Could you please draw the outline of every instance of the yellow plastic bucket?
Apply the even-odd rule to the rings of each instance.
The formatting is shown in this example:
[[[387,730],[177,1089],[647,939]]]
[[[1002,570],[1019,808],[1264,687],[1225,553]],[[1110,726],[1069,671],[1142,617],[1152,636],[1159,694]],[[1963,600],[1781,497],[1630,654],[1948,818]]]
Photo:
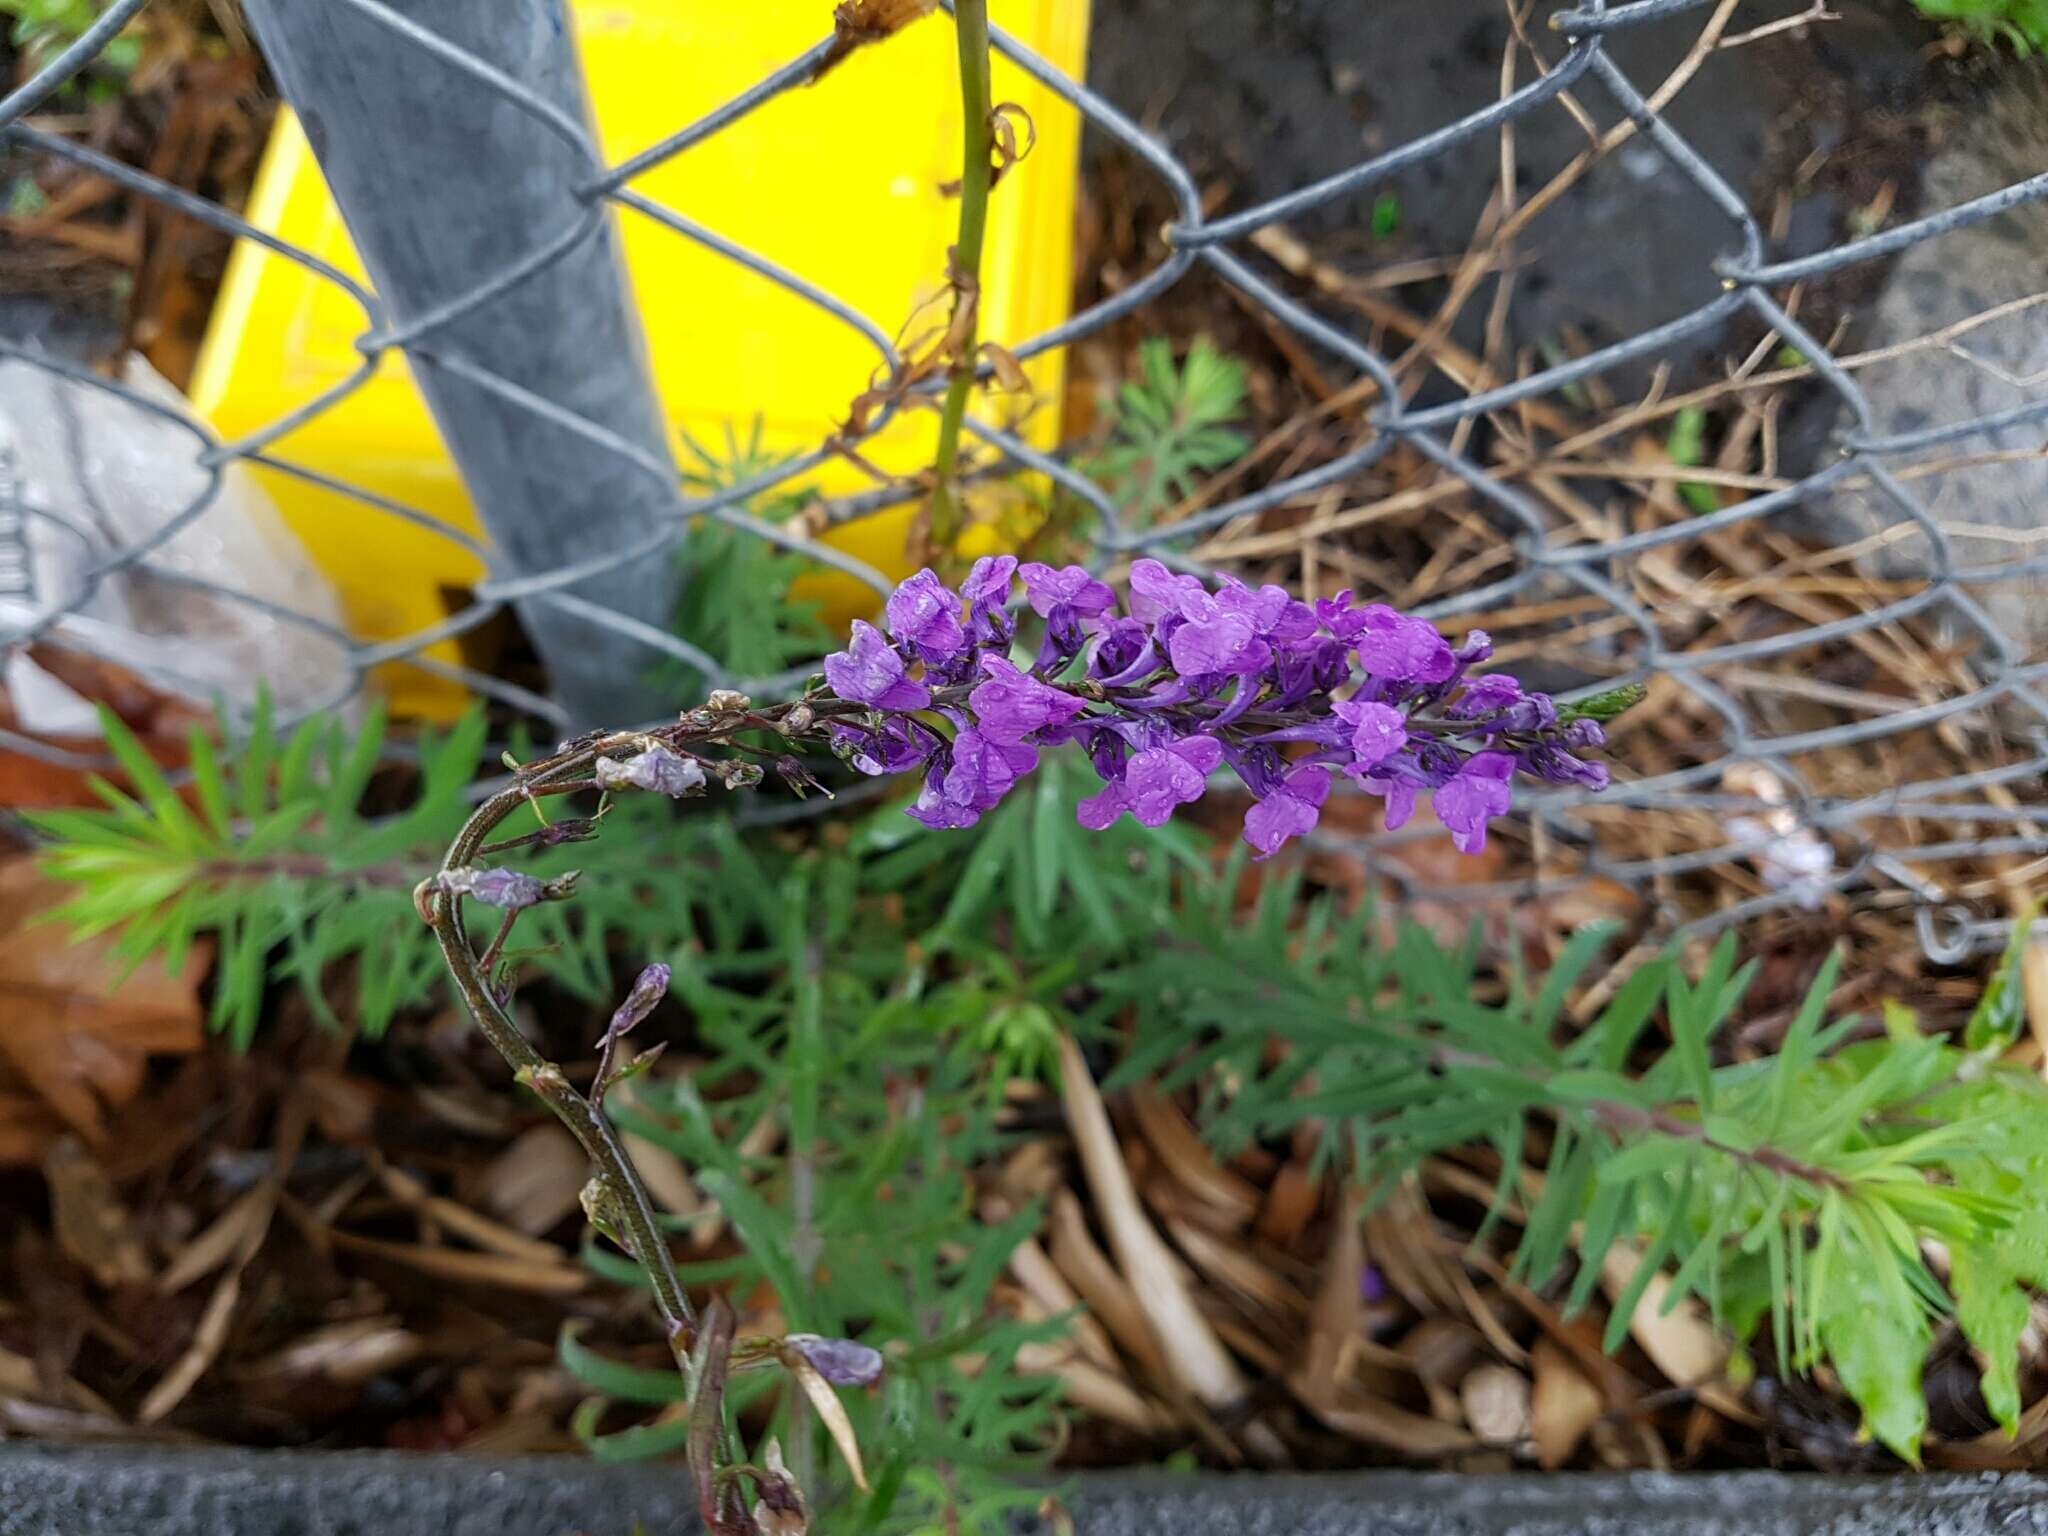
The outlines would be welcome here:
[[[959,174],[960,109],[952,27],[938,14],[850,57],[816,85],[790,91],[630,183],[632,189],[824,288],[892,332],[940,296],[958,208],[939,188]],[[635,211],[621,210],[625,254],[646,327],[657,385],[672,423],[705,444],[722,444],[729,425],[745,440],[758,419],[765,449],[790,455],[818,447],[869,383],[878,356],[869,341],[799,297]],[[830,28],[831,5],[813,0],[734,5],[728,0],[571,0],[600,139],[614,165],[733,97],[808,48]],[[361,311],[342,290],[247,240],[234,252],[194,377],[195,408],[228,440],[266,427],[360,367]],[[1006,175],[993,196],[983,275],[982,336],[1016,342],[1058,324],[1068,312],[1080,121],[1073,108],[999,56],[994,65],[994,99],[1020,103],[1037,127],[1036,149]],[[254,470],[340,594],[351,630],[367,643],[400,639],[442,621],[483,573],[472,558],[440,536],[293,475]],[[475,512],[401,357],[388,353],[368,384],[271,445],[269,453],[475,532]],[[253,223],[359,277],[362,269],[297,121],[285,113],[266,151],[247,213]],[[1071,76],[1084,70],[1088,0],[991,0],[992,21]],[[466,692],[442,677],[396,662],[376,678],[396,712],[445,719],[466,704]],[[934,413],[906,410],[862,451],[877,467],[900,475],[929,466],[937,431]],[[904,574],[909,507],[837,529],[827,540],[892,575]],[[1022,430],[1043,446],[1056,438],[1062,362],[1055,355],[1027,366],[1037,405]],[[873,608],[874,594],[851,579],[828,573],[805,581],[834,625]],[[826,493],[858,492],[873,483],[851,463],[832,463],[806,484]],[[447,663],[460,660],[458,641],[442,641],[423,652]]]

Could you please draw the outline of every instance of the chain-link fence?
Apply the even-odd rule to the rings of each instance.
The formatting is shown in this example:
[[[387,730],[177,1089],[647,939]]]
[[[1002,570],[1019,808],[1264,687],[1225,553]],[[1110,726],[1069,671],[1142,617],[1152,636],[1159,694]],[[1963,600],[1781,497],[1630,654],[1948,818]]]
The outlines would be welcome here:
[[[1646,680],[1654,692],[1617,735],[1620,781],[1598,798],[1561,792],[1524,797],[1515,856],[1476,884],[1433,881],[1422,827],[1388,835],[1333,816],[1324,842],[1369,848],[1372,867],[1413,898],[1546,902],[1586,888],[1623,892],[1655,932],[1686,922],[1735,923],[1839,894],[1865,909],[1913,910],[1929,956],[1951,962],[1999,942],[2018,893],[2048,851],[2048,808],[2029,798],[2048,765],[2047,667],[1993,619],[1984,591],[2048,574],[2048,553],[1966,564],[1913,469],[1931,449],[2022,430],[2048,416],[2048,397],[1902,432],[1882,429],[1853,367],[1797,317],[1800,287],[2048,197],[2046,174],[1797,259],[1781,259],[1742,195],[1660,115],[1672,81],[1646,94],[1609,55],[1618,28],[1708,24],[1724,40],[1734,0],[1589,0],[1547,16],[1537,71],[1442,127],[1260,205],[1211,214],[1190,171],[1116,106],[998,32],[995,47],[1156,177],[1177,211],[1156,266],[1040,336],[994,338],[1024,361],[1126,322],[1193,275],[1208,273],[1324,367],[1350,370],[1329,411],[1353,433],[1344,450],[1142,521],[1075,466],[989,414],[969,420],[983,474],[1020,469],[1092,509],[1100,568],[1148,552],[1184,565],[1292,563],[1300,581],[1387,587],[1454,629],[1507,612],[1525,650],[1585,692]],[[576,447],[577,473],[623,475],[642,520],[578,527],[581,542],[548,558],[501,538],[487,548],[435,518],[320,474],[367,519],[402,519],[473,548],[491,570],[458,613],[401,640],[361,644],[324,617],[292,613],[190,571],[162,573],[335,647],[346,683],[300,710],[340,705],[376,667],[405,656],[558,726],[573,718],[559,703],[421,653],[514,607],[551,660],[583,630],[607,631],[607,668],[672,656],[719,684],[768,694],[802,676],[735,679],[645,602],[605,599],[671,555],[695,520],[714,519],[887,590],[869,566],[807,535],[919,497],[909,480],[773,523],[746,510],[757,496],[809,478],[838,451],[830,442],[712,494],[687,494],[656,428],[578,409],[511,368],[500,371],[468,345],[538,281],[603,244],[615,217],[655,220],[837,318],[872,345],[884,375],[903,366],[891,317],[861,315],[814,282],[643,196],[634,180],[810,82],[836,50],[831,36],[716,110],[620,164],[606,164],[582,114],[380,0],[336,0],[319,10],[398,51],[423,82],[460,80],[565,149],[545,194],[570,213],[558,226],[525,228],[490,264],[438,274],[438,287],[397,323],[349,277],[227,210],[24,120],[148,3],[119,0],[86,35],[0,105],[0,128],[16,148],[63,157],[112,182],[306,267],[363,307],[362,370],[265,429],[226,443],[190,423],[197,487],[150,535],[103,549],[91,529],[52,529],[92,552],[65,590],[26,591],[23,542],[52,512],[24,498],[0,456],[0,568],[26,621],[5,626],[10,649],[54,635],[90,652],[91,626],[67,628],[116,577],[149,570],[164,542],[217,507],[224,468],[235,460],[308,476],[274,445],[364,384],[381,354],[401,349],[423,380],[453,380],[497,425],[525,416]],[[1588,162],[1634,140],[1725,216],[1725,248],[1699,254],[1721,281],[1707,302],[1623,340],[1507,373],[1479,358],[1438,372],[1426,391],[1383,327],[1331,319],[1313,261],[1277,234],[1298,215],[1359,202],[1396,174],[1483,138],[1507,140],[1528,113],[1563,108],[1585,119]],[[1534,429],[1613,370],[1724,337],[1749,360],[1707,387],[1735,397],[1791,376],[1815,380],[1841,402],[1838,450],[1804,473],[1756,476],[1693,466],[1709,503],[1673,503],[1681,466],[1608,465],[1603,506],[1527,450]],[[1915,542],[1912,569],[1872,571],[1862,551],[1758,538],[1851,491],[1881,507],[1879,546]],[[1,353],[165,419],[181,419],[161,398],[12,342]],[[1405,526],[1433,570],[1394,572],[1341,542],[1348,530]],[[1548,429],[1582,470],[1586,448],[1626,440],[1581,411]],[[1498,205],[1476,275],[1490,273],[1539,198]],[[358,218],[328,122],[323,156],[353,230]],[[76,756],[12,731],[6,747],[67,762]],[[1742,878],[1703,901],[1689,879],[1731,869]],[[1665,421],[1661,372],[1636,415]],[[1861,658],[1844,683],[1822,661],[1831,654]],[[488,524],[491,495],[519,493],[472,483]],[[1341,501],[1366,481],[1378,489],[1362,506]],[[1603,129],[1583,102],[1617,113]]]

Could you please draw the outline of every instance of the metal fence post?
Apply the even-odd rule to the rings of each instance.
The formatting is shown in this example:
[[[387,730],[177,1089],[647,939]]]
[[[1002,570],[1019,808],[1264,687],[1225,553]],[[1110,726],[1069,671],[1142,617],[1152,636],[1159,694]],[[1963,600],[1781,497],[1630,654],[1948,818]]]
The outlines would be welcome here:
[[[645,545],[677,510],[679,486],[610,209],[577,195],[597,169],[583,77],[564,0],[404,0],[392,7],[332,0],[250,0],[247,9],[268,61],[300,119],[382,303],[498,553],[498,577],[538,574]],[[584,615],[529,594],[516,607],[550,674],[555,697],[581,725],[626,725],[673,709],[647,682],[652,651]],[[666,630],[677,587],[676,563],[667,550],[620,565],[566,589],[577,598]]]

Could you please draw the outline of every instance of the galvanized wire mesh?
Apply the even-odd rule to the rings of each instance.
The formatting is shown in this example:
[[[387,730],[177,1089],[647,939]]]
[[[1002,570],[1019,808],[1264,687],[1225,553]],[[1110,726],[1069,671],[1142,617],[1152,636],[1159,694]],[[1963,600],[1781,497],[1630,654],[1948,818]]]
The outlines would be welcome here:
[[[1953,962],[2002,941],[2008,895],[2048,851],[2048,835],[2026,795],[2048,766],[2047,670],[1995,624],[1976,594],[1989,584],[2048,572],[2048,557],[1966,567],[1898,463],[1926,449],[2048,418],[2048,396],[1984,417],[1883,436],[1856,381],[1777,296],[1789,285],[1870,262],[2048,194],[2048,174],[1797,260],[1778,259],[1743,198],[1651,105],[1602,45],[1616,29],[1669,22],[1712,0],[1590,1],[1547,18],[1562,51],[1547,71],[1438,129],[1266,203],[1209,216],[1189,169],[1110,102],[998,33],[996,47],[1154,173],[1178,210],[1156,268],[1042,336],[997,338],[1020,360],[1067,346],[1136,314],[1197,271],[1221,280],[1300,341],[1373,383],[1356,447],[1171,521],[1139,522],[1063,455],[1038,451],[997,421],[969,420],[988,473],[1012,466],[1046,478],[1094,511],[1099,566],[1148,552],[1198,569],[1192,550],[1213,534],[1304,503],[1404,452],[1448,480],[1495,527],[1508,569],[1420,606],[1439,621],[1561,592],[1559,644],[1598,629],[1605,674],[1584,689],[1662,678],[1715,743],[1682,767],[1622,780],[1595,801],[1575,791],[1528,795],[1520,805],[1531,855],[1510,879],[1440,889],[1401,853],[1427,829],[1323,839],[1366,848],[1375,866],[1410,897],[1537,900],[1597,881],[1649,893],[1653,927],[1740,922],[1832,892],[1914,911],[1929,956]],[[1716,297],[1620,342],[1446,399],[1418,402],[1381,349],[1289,292],[1246,248],[1256,235],[1306,212],[1357,199],[1396,173],[1502,129],[1569,92],[1602,94],[1727,221]],[[414,44],[419,70],[454,71],[572,139],[593,171],[576,193],[590,216],[561,231],[534,230],[528,248],[428,316],[394,328],[362,285],[223,208],[23,121],[148,2],[119,0],[92,30],[0,105],[0,129],[14,145],[61,157],[234,236],[258,241],[346,291],[365,311],[361,372],[262,431],[228,443],[189,423],[204,489],[153,535],[97,558],[77,591],[26,593],[18,557],[25,524],[49,512],[24,502],[0,461],[0,582],[37,605],[35,620],[0,635],[8,648],[34,642],[118,572],[149,569],[154,550],[216,503],[224,467],[237,460],[306,475],[272,445],[362,384],[381,352],[416,349],[591,236],[609,210],[662,223],[834,316],[870,342],[884,371],[902,365],[889,318],[860,315],[826,289],[635,191],[634,178],[733,126],[764,103],[811,80],[834,46],[830,37],[739,96],[628,160],[609,166],[581,124],[377,0],[333,0]],[[1795,482],[1694,517],[1626,530],[1563,526],[1552,508],[1477,455],[1475,428],[1636,359],[1654,361],[1681,342],[1722,333],[1741,318],[1800,353],[1856,423],[1833,460]],[[1855,480],[1880,497],[1930,552],[1916,582],[1880,604],[1717,644],[1679,646],[1630,578],[1638,565],[1789,513]],[[696,518],[715,518],[888,589],[863,562],[744,510],[753,497],[811,475],[834,451],[820,447],[710,496],[675,491],[673,514],[656,538],[544,571],[491,567],[469,606],[431,629],[391,643],[362,644],[311,617],[275,612],[341,648],[353,692],[375,666],[405,655],[544,719],[564,718],[554,704],[508,684],[418,656],[429,644],[488,622],[514,600],[559,602],[604,622],[569,586],[665,552]],[[1772,729],[1730,673],[1905,626],[1942,632],[1960,660],[1932,694],[1813,729]],[[1844,792],[1813,766],[1911,734],[1965,730],[2003,745],[1981,765]],[[1672,894],[1674,881],[1701,870],[1759,864],[1794,828],[1826,840],[1836,856],[1814,884],[1753,879],[1753,894],[1700,911]],[[690,663],[717,684],[770,693],[799,677],[736,679],[688,638],[622,619],[613,625],[640,647]],[[87,370],[0,340],[0,356],[28,360],[161,415],[163,404]],[[843,524],[920,494],[909,484],[828,505],[805,526]],[[439,521],[323,475],[319,483],[355,497],[364,518],[401,517],[461,540]],[[1760,827],[1756,792],[1731,788],[1735,766],[1761,768],[1782,795],[1777,823]],[[634,453],[604,423],[549,417],[609,452]],[[76,756],[13,732],[6,747],[64,762]],[[442,349],[435,366],[477,369]],[[1667,846],[1642,831],[1669,823]],[[214,585],[225,602],[256,600]]]

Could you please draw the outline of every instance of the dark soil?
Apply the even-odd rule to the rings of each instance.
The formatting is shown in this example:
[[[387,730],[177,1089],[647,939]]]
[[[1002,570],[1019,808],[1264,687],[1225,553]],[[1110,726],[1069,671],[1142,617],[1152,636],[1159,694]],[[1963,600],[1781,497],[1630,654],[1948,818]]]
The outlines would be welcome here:
[[[1184,159],[1215,207],[1247,208],[1420,138],[1498,99],[1510,24],[1499,0],[1097,0],[1090,81]],[[1709,57],[1663,118],[1752,209],[1779,254],[1802,255],[1849,236],[1862,209],[1909,217],[1918,205],[1918,168],[1943,104],[1968,96],[1972,73],[1939,47],[1940,34],[1900,0],[1842,0],[1838,20],[1781,33]],[[1737,227],[1644,136],[1594,166],[1524,237],[1508,336],[1516,348],[1598,347],[1678,317],[1719,292],[1711,258],[1740,249]],[[1461,255],[1499,178],[1500,134],[1491,130],[1456,143],[1374,186],[1297,217],[1289,227],[1323,258],[1355,273],[1420,257]],[[1105,255],[1134,271],[1158,255],[1157,231],[1172,210],[1148,173],[1099,131],[1090,136],[1089,176],[1106,214]],[[1586,129],[1555,100],[1536,107],[1515,122],[1519,191],[1530,194],[1589,143]],[[1612,33],[1607,55],[1648,96],[1691,46],[1708,11]],[[1882,278],[1867,267],[1805,294],[1801,314],[1824,337]],[[1255,345],[1256,325],[1199,278],[1207,298],[1165,307],[1178,323]],[[1756,327],[1736,322],[1724,334],[1698,333],[1663,354],[1683,373],[1752,343]],[[1586,77],[1574,96],[1601,129],[1621,119],[1624,107],[1598,78]],[[1738,33],[1807,9],[1802,0],[1744,5],[1730,28]],[[1563,51],[1542,5],[1529,32],[1553,63]],[[1487,307],[1483,296],[1467,305],[1456,340],[1475,346]],[[1390,193],[1400,221],[1392,235],[1374,235],[1374,203]],[[1410,306],[1428,314],[1444,287],[1434,282],[1401,290]],[[1516,82],[1532,78],[1524,54]]]

